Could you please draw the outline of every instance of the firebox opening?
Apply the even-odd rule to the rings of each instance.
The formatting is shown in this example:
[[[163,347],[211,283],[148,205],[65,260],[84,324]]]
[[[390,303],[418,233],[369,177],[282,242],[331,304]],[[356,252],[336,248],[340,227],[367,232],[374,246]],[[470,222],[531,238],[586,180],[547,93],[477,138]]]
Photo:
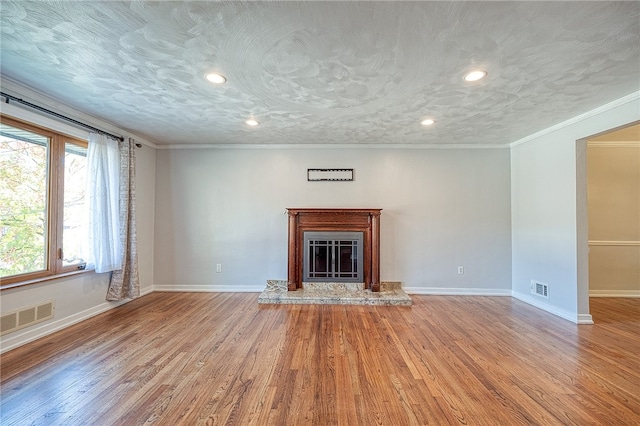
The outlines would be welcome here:
[[[353,282],[360,283],[364,281],[363,272],[363,232],[312,232],[306,231],[304,235],[303,281],[312,282]]]

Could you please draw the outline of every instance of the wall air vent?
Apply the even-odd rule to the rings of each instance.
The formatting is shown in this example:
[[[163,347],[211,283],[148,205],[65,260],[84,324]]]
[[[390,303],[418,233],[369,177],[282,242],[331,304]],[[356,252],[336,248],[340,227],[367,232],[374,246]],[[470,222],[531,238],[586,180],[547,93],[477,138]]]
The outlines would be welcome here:
[[[548,284],[540,282],[533,280],[531,280],[531,293],[544,298],[549,299]]]
[[[0,319],[0,335],[2,335],[13,332],[18,330],[44,321],[53,318],[54,314],[54,301],[48,301],[41,304],[27,307],[3,315]]]

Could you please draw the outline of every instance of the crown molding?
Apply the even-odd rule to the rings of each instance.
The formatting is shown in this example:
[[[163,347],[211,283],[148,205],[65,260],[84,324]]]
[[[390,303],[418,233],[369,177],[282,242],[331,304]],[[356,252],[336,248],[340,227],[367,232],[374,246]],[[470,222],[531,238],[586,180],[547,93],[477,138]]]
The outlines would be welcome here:
[[[509,145],[471,144],[431,144],[427,145],[409,144],[173,144],[169,145],[158,145],[156,149],[163,150],[200,149],[263,149],[267,150],[274,149],[376,149],[404,149],[425,150],[476,149],[510,149]]]
[[[518,140],[508,145],[511,148],[530,142],[543,136],[554,132],[579,122],[590,118],[628,103],[636,101],[640,98],[640,91],[637,91],[621,98],[570,119]]]

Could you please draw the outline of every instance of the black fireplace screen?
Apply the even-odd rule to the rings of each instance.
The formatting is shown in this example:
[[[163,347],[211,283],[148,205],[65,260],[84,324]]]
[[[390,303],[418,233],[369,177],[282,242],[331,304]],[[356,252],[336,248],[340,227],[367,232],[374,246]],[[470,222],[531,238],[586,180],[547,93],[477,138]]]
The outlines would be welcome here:
[[[304,240],[303,281],[316,282],[363,282],[363,232],[304,232]]]

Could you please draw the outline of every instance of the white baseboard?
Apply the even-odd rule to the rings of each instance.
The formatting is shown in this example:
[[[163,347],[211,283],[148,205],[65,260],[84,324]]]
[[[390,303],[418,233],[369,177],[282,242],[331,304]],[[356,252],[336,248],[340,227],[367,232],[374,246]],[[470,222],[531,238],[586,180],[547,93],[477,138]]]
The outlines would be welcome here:
[[[441,295],[464,296],[511,296],[511,289],[489,289],[467,288],[447,288],[425,287],[403,287],[403,289],[407,294],[424,295]]]
[[[593,317],[589,314],[577,314],[577,319],[576,323],[580,325],[587,324],[585,325],[590,325],[594,324]]]
[[[589,290],[589,297],[601,297],[622,298],[640,298],[640,290]]]
[[[126,300],[119,302],[104,302],[99,305],[93,307],[69,316],[28,329],[22,332],[16,332],[9,335],[3,336],[0,349],[0,353],[6,352],[73,325],[97,315],[127,303],[132,300]],[[153,292],[153,287],[142,289],[140,297]]]
[[[266,282],[265,285],[258,286],[254,285],[253,286],[215,285],[154,285],[154,291],[159,292],[240,292],[250,292],[261,293],[266,287]]]
[[[511,293],[513,297],[530,305],[577,324],[593,324],[593,320],[591,314],[577,314],[545,303],[530,295],[519,293],[515,291]]]

